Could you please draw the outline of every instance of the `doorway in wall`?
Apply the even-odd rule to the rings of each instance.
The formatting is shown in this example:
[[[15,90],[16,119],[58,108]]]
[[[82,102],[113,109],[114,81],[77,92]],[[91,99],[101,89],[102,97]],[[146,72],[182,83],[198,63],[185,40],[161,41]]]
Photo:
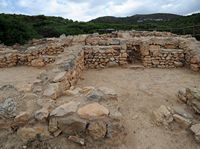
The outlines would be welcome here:
[[[142,58],[140,50],[140,45],[134,45],[132,46],[127,48],[128,59],[127,57],[128,63],[132,64],[141,63],[142,63]]]

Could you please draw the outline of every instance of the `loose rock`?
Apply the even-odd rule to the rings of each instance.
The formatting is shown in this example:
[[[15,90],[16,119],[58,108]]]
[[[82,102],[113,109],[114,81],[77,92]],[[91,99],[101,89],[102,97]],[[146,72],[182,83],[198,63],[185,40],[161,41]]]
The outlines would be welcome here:
[[[48,131],[48,127],[44,125],[38,124],[35,126],[25,127],[18,129],[17,134],[22,140],[26,142],[27,141],[32,141],[36,139],[42,140],[46,140],[52,138],[52,137]]]
[[[46,120],[49,114],[49,110],[45,107],[35,112],[35,119],[40,120],[38,121]]]
[[[105,95],[104,94],[101,90],[97,89],[95,89],[93,90],[86,95],[86,96],[89,101],[93,101],[98,102],[105,99]]]
[[[94,121],[90,123],[88,128],[88,132],[91,137],[95,140],[103,139],[105,137],[107,129],[106,128],[106,123],[103,121]]]
[[[173,117],[171,111],[171,109],[170,108],[163,105],[161,105],[158,109],[153,112],[153,115],[155,119],[157,125],[164,124],[162,125],[167,125],[173,121]]]
[[[0,117],[3,118],[11,118],[15,116],[16,116],[16,112],[15,114],[16,110],[16,102],[13,102],[15,101],[11,98],[7,98],[4,102],[0,104]]]
[[[192,125],[190,129],[194,134],[195,138],[195,139],[199,144],[200,142],[200,124],[194,124],[196,125]]]
[[[29,120],[30,118],[30,114],[27,112],[21,112],[20,114],[15,117],[14,122],[18,124],[18,125],[22,125],[26,124]]]
[[[78,107],[80,103],[80,102],[71,101],[71,102],[64,104],[60,106],[53,110],[50,114],[50,116],[54,116],[59,117],[71,114],[76,112]]]
[[[173,117],[175,121],[175,122],[179,123],[180,126],[184,128],[189,128],[192,122],[188,119],[187,119],[184,117],[180,115],[176,114],[174,114]]]
[[[73,142],[77,143],[81,145],[85,145],[85,140],[82,138],[75,136],[69,136],[68,139],[69,140]]]
[[[78,114],[82,117],[92,117],[107,116],[109,114],[109,110],[103,106],[98,103],[95,102],[95,103],[88,104],[78,109]]]

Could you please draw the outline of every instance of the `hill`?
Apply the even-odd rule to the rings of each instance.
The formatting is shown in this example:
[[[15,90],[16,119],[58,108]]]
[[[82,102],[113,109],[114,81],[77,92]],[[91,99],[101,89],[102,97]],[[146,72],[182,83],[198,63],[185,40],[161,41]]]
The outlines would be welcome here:
[[[174,14],[164,13],[157,13],[155,14],[147,14],[145,15],[139,14],[127,17],[116,17],[110,16],[100,17],[93,20],[91,20],[91,22],[100,23],[129,23],[129,24],[133,23],[149,21],[169,21],[173,19],[179,18],[183,17],[182,16]]]
[[[159,14],[140,15],[136,15],[129,17],[122,18],[112,17],[103,17],[87,22],[79,22],[67,19],[60,17],[46,16],[42,15],[34,16],[21,15],[11,14],[0,14],[0,43],[3,43],[7,45],[12,45],[16,43],[23,44],[30,40],[34,38],[59,37],[62,34],[68,35],[87,34],[103,31],[106,29],[123,30],[149,30],[170,31],[179,34],[193,34],[193,28],[188,28],[187,30],[177,29],[171,29],[174,28],[180,28],[188,26],[196,25],[200,25],[200,14],[195,14],[188,16],[182,16],[171,14]],[[200,27],[194,30],[200,35]]]

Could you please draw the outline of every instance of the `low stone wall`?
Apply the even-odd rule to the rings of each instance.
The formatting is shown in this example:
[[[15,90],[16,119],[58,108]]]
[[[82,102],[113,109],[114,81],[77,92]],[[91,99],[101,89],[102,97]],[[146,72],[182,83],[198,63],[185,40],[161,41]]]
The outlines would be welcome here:
[[[186,63],[188,67],[194,71],[200,71],[200,51],[196,50],[191,50],[193,51],[188,51],[186,54],[185,59],[186,57]]]
[[[80,78],[83,70],[84,70],[84,52],[80,46],[72,46],[74,47],[66,48],[65,47],[65,52],[63,53],[57,58],[53,67],[46,72],[45,73],[49,79],[49,83],[46,85],[46,89],[44,91],[43,96],[49,97],[55,100],[56,99],[61,96],[64,95],[66,90],[70,89],[70,87],[74,86]]]
[[[142,61],[143,59],[143,65],[149,67],[167,68],[169,68],[182,67],[184,64],[184,51],[181,49],[164,49],[162,48],[158,45],[150,45],[149,48],[149,55],[147,55],[143,56]]]
[[[0,47],[0,68],[13,66],[20,65],[27,65],[31,66],[42,67],[48,64],[55,62],[57,55],[63,53],[65,48],[70,46],[79,45],[83,47],[85,63],[86,68],[102,68],[111,66],[115,66],[124,65],[131,62],[131,63],[136,61],[142,63],[146,67],[171,68],[177,67],[181,67],[185,65],[189,66],[192,70],[199,71],[199,56],[198,49],[200,46],[193,46],[195,45],[199,45],[196,40],[188,36],[180,36],[173,34],[165,32],[143,32],[129,31],[125,32],[113,32],[115,33],[101,35],[97,34],[87,35],[69,36],[67,37],[63,36],[59,38],[54,38],[38,40],[33,40],[29,46],[23,51],[14,50],[17,48]]]
[[[85,64],[86,68],[101,68],[108,67],[119,66],[127,64],[127,56],[126,49],[122,49],[124,48],[119,45],[115,45],[117,46],[86,46],[82,49],[84,49]]]
[[[25,45],[29,47],[19,47],[18,46],[17,50],[14,48],[1,47],[0,50],[0,68],[6,67],[10,67],[18,65],[22,65],[35,66],[41,67],[47,64],[55,62],[56,56],[64,51],[64,47],[70,46],[69,45],[69,38],[65,38],[67,39],[63,41],[62,39],[57,39],[51,38],[53,39],[45,39],[46,43],[42,40],[37,40],[31,43],[31,45]],[[25,48],[25,51],[21,50],[24,48]]]
[[[0,105],[0,119],[0,129],[12,129],[14,134],[16,131],[19,138],[26,142],[36,140],[38,136],[43,140],[50,139],[61,134],[65,135],[70,141],[84,145],[86,140],[92,144],[95,141],[105,141],[110,139],[113,142],[120,142],[124,136],[124,129],[121,124],[122,116],[118,109],[117,94],[109,88],[99,88],[97,89],[93,87],[77,88],[74,87],[80,78],[82,73],[85,68],[101,68],[126,65],[128,63],[140,62],[146,67],[169,68],[187,66],[193,70],[200,71],[200,44],[191,38],[181,37],[170,33],[146,32],[116,32],[111,34],[101,35],[96,34],[90,35],[86,35],[72,36],[41,40],[35,40],[23,50],[17,50],[16,48],[0,47],[0,67],[9,67],[19,65],[25,65],[37,67],[42,67],[49,63],[48,67],[44,67],[44,72],[40,74],[31,86],[30,90],[26,89],[19,92],[14,87],[6,86],[0,89],[1,94],[5,94],[9,88],[20,94],[25,94],[16,97],[15,93],[4,100]],[[29,107],[24,111],[16,111],[17,103],[14,101],[30,102],[31,108]],[[72,96],[71,100],[59,98],[63,96]]]

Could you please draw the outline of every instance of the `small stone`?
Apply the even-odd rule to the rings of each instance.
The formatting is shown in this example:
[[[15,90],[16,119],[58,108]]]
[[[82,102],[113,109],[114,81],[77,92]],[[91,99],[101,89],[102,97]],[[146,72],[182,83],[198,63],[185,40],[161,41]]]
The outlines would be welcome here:
[[[59,135],[63,132],[60,130],[58,130],[53,133],[54,137],[60,136]]]
[[[64,80],[65,78],[66,72],[64,71],[65,72],[61,72],[56,75],[53,80],[54,83],[60,82]]]
[[[77,143],[81,145],[85,145],[85,140],[82,138],[75,136],[69,136],[68,139],[69,140],[73,142]]]
[[[193,110],[197,113],[200,113],[200,90],[196,88],[187,88],[186,91],[187,104],[191,106]]]
[[[116,67],[120,65],[118,63],[114,61],[111,61],[107,63],[107,66],[110,67]]]
[[[127,133],[123,125],[122,124],[117,122],[118,123],[111,122],[113,123],[108,123],[107,126],[106,138],[109,138],[108,141],[109,144],[114,145],[119,145],[123,143],[121,142],[124,142],[126,138]]]
[[[196,88],[186,88],[186,96],[189,101],[196,100],[200,101],[200,89]]]
[[[61,117],[57,117],[57,125],[60,130],[65,134],[68,135],[74,135],[79,134],[85,132],[86,126],[87,126],[87,122],[84,120],[75,115],[68,115],[70,116]]]
[[[76,112],[78,107],[80,103],[80,102],[71,101],[71,102],[64,104],[60,106],[53,110],[50,114],[50,116],[54,116],[59,117],[71,114]]]
[[[55,132],[59,131],[57,123],[57,121],[56,117],[50,117],[49,121],[49,125],[48,130],[52,133],[57,133]]]
[[[191,124],[192,122],[188,119],[180,115],[176,114],[174,114],[173,117],[176,122],[180,124],[180,126],[184,128],[188,128]]]
[[[105,87],[100,87],[99,90],[102,91],[105,96],[104,98],[109,99],[117,99],[117,93],[112,89]]]
[[[181,62],[174,62],[174,65],[177,67],[182,67],[183,65],[183,63]]]
[[[19,125],[23,125],[27,123],[30,118],[30,114],[27,112],[21,112],[20,114],[15,117],[14,122],[18,124]]]
[[[157,125],[164,124],[162,125],[167,125],[173,121],[173,117],[171,112],[171,108],[167,107],[163,105],[161,105],[158,109],[153,112],[153,115],[155,119]]]
[[[30,92],[32,90],[33,84],[31,83],[27,83],[29,84],[20,84],[16,86],[17,90],[20,91]]]
[[[109,110],[103,106],[98,103],[95,102],[95,103],[88,104],[78,109],[78,114],[82,117],[92,117],[107,116],[109,114]]]
[[[173,107],[174,114],[177,114],[182,116],[188,119],[193,119],[193,117],[191,113],[187,110],[185,110],[189,108],[185,106],[187,105],[180,105],[182,106],[177,106]]]
[[[110,112],[109,117],[113,119],[114,120],[118,120],[118,121],[122,119],[122,113],[117,110],[110,110]]]
[[[106,123],[103,121],[102,121],[98,120],[100,121],[95,121],[90,123],[88,127],[88,132],[91,137],[95,140],[103,139],[105,137],[107,129],[106,128]]]
[[[185,90],[179,90],[178,93],[178,97],[182,102],[187,103],[186,92]]]
[[[26,142],[28,141],[32,141],[36,139],[45,140],[52,138],[52,137],[48,131],[48,127],[45,127],[47,126],[40,124],[38,124],[35,126],[19,128],[17,132],[17,134],[20,138],[22,140]]]
[[[104,100],[105,96],[102,91],[98,90],[100,89],[96,89],[94,90],[93,90],[86,95],[86,96],[89,101],[93,101],[98,102],[102,100]]]
[[[47,119],[49,114],[49,110],[45,107],[35,112],[35,119],[40,121],[45,120]]]
[[[195,64],[200,63],[200,56],[196,55],[192,57],[190,61],[191,63]]]
[[[12,118],[16,116],[16,112],[15,114],[16,110],[16,102],[13,102],[15,101],[11,98],[7,98],[3,103],[0,103],[0,117],[5,118]]]
[[[75,96],[80,95],[80,92],[81,88],[76,88],[72,90],[68,90],[64,91],[64,94],[68,96]]]
[[[195,71],[199,71],[200,69],[198,64],[190,64],[190,66],[191,70]]]
[[[95,89],[95,88],[91,86],[88,86],[83,88],[79,91],[81,94],[87,94]]]
[[[111,57],[110,60],[113,61],[116,59],[113,57]]]
[[[63,33],[62,36],[61,34],[59,38],[61,39],[65,39],[66,37],[65,33],[64,35]]]
[[[45,64],[42,59],[36,59],[31,61],[31,66],[36,67],[44,67],[45,65]]]
[[[200,142],[200,124],[195,124],[191,126],[190,130],[194,133],[195,137],[195,139],[199,144]]]
[[[39,98],[37,101],[37,103],[39,106],[48,108],[48,109],[52,107],[52,108],[56,106],[55,101],[50,98]]]
[[[60,87],[58,83],[52,83],[54,84],[50,84],[44,92],[43,95],[47,97],[49,97],[55,100],[56,99],[60,96],[61,96],[62,92],[62,89],[61,91]]]

